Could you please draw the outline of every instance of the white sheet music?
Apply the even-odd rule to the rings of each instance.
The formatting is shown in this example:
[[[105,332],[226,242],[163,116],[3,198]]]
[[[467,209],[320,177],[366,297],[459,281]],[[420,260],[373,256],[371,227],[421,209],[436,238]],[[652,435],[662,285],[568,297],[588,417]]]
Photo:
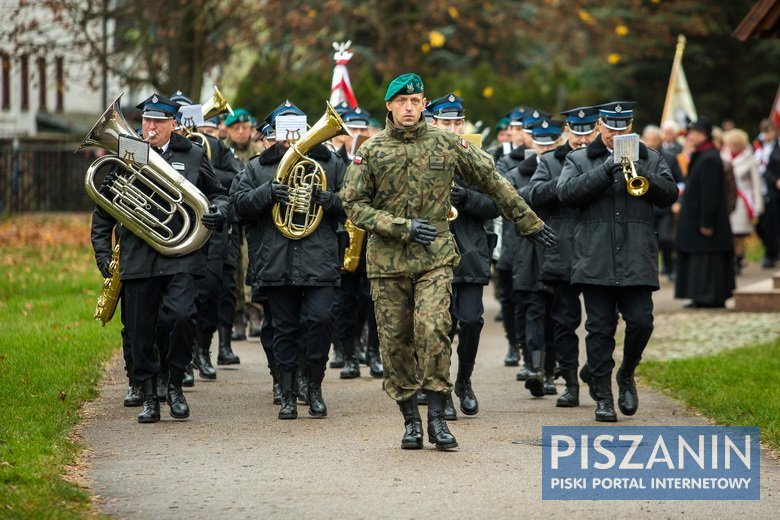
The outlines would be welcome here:
[[[613,141],[614,147],[614,156],[618,163],[618,159],[627,158],[633,162],[639,161],[639,146],[640,136],[635,133],[631,134],[621,135],[615,136]]]
[[[307,129],[306,130],[307,120],[306,115],[279,115],[275,121],[275,126],[276,140],[279,141],[290,140],[297,141],[306,135]]]
[[[148,164],[149,150],[149,142],[133,137],[125,135],[119,135],[118,140],[118,158],[127,162],[133,162],[142,165]]]
[[[202,112],[202,107],[199,103],[194,105],[188,105],[180,107],[179,112],[181,116],[181,122],[182,126],[189,128],[200,126],[204,124],[204,120]]]

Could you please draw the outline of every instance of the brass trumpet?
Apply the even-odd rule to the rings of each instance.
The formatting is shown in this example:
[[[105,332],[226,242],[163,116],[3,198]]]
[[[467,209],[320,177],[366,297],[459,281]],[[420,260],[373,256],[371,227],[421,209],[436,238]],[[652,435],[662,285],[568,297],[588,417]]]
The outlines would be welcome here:
[[[649,183],[646,178],[637,174],[634,164],[628,157],[623,157],[621,160],[621,168],[625,178],[627,192],[631,195],[637,197],[644,195],[649,190]]]

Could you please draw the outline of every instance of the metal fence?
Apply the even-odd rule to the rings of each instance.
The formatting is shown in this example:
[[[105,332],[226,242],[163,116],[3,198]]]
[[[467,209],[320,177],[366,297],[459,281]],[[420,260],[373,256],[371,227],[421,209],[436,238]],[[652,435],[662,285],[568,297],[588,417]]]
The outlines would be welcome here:
[[[40,211],[89,211],[94,206],[86,194],[83,185],[86,170],[96,157],[96,150],[85,150],[74,153],[79,143],[75,142],[39,140],[20,138],[16,139],[0,139],[0,214],[6,212],[10,214]]]

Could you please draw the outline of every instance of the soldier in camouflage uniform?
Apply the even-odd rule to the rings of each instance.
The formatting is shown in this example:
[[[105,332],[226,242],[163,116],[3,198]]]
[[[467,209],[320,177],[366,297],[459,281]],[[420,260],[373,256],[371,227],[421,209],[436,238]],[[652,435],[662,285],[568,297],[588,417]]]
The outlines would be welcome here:
[[[421,449],[423,444],[422,424],[415,395],[422,388],[428,395],[428,440],[442,450],[457,448],[457,441],[448,429],[443,413],[446,394],[454,389],[449,377],[451,345],[448,333],[451,327],[450,302],[453,270],[460,258],[447,220],[452,182],[456,174],[494,199],[502,211],[526,237],[548,244],[555,244],[555,236],[515,192],[508,182],[497,174],[491,156],[451,133],[427,124],[422,114],[426,104],[421,77],[409,72],[390,82],[385,98],[388,114],[385,129],[364,144],[348,170],[342,197],[349,218],[358,226],[370,232],[367,247],[367,273],[370,280],[384,365],[384,387],[388,395],[398,402],[405,421],[405,433],[400,446],[404,449]]]

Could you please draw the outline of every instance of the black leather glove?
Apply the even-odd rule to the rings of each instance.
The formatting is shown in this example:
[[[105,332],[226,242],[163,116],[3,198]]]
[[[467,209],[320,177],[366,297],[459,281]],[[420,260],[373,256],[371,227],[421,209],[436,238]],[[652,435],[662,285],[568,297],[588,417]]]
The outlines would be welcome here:
[[[98,261],[98,268],[101,274],[105,278],[109,278],[111,274],[109,268],[110,268],[111,258],[105,258]]]
[[[278,203],[285,203],[289,201],[289,188],[287,185],[279,183],[276,181],[272,181],[271,186],[271,198],[273,202]]]
[[[210,206],[209,208],[211,212],[203,215],[202,220],[204,226],[208,229],[212,230],[221,231],[223,227],[224,223],[224,217],[221,212],[219,212],[215,206]]]
[[[320,190],[318,189],[315,195],[315,202],[320,205],[323,209],[325,211],[329,210],[334,204],[337,195],[333,192]]]
[[[468,198],[468,190],[456,184],[452,189],[450,197],[451,204],[456,207],[460,207],[465,204]]]
[[[609,176],[613,178],[617,177],[622,176],[623,172],[622,171],[622,166],[620,162],[616,163],[614,161],[614,154],[605,161],[604,166],[605,170]]]
[[[429,224],[427,220],[423,219],[413,219],[411,227],[410,240],[411,242],[423,245],[429,245],[435,238],[437,233],[435,227]]]
[[[531,234],[524,236],[528,239],[532,241],[548,247],[554,246],[558,241],[558,239],[552,228],[549,225],[545,224],[542,228]]]

